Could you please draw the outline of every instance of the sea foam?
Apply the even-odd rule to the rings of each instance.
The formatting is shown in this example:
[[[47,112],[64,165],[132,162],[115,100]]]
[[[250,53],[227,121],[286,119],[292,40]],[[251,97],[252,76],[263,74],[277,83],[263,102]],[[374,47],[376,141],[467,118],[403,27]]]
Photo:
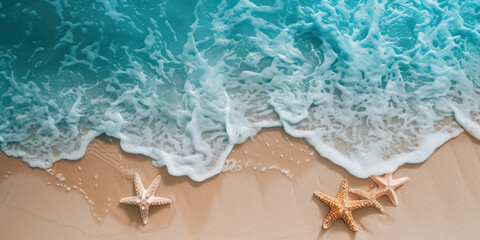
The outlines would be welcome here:
[[[56,160],[81,158],[91,140],[102,134],[118,138],[124,151],[150,156],[156,166],[166,166],[172,175],[187,175],[194,180],[201,181],[220,172],[233,145],[241,143],[265,127],[282,126],[288,134],[306,139],[322,155],[359,177],[392,171],[402,164],[423,161],[439,146],[465,129],[480,139],[480,3],[476,1],[355,1],[208,0],[128,1],[124,0],[62,1],[45,1],[0,2],[0,146],[7,155],[20,157],[31,166],[49,168]]]

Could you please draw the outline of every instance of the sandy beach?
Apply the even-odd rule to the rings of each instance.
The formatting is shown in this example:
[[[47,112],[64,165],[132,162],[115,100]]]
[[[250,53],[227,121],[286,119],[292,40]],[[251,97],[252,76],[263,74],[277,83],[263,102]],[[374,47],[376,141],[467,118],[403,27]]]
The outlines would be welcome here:
[[[218,240],[400,239],[480,239],[480,68],[480,1],[310,1],[254,0],[188,1],[166,0],[118,1],[50,1],[0,1],[0,240],[181,239]]]
[[[76,161],[59,161],[49,170],[33,169],[19,159],[0,154],[0,239],[388,239],[476,239],[480,238],[480,155],[480,141],[464,133],[444,144],[424,163],[403,165],[394,174],[394,178],[409,177],[409,182],[396,190],[401,205],[395,207],[385,195],[378,199],[385,209],[384,214],[371,207],[356,210],[353,214],[360,231],[354,234],[339,218],[328,230],[321,227],[329,208],[313,196],[313,191],[322,191],[334,197],[343,178],[349,179],[349,187],[370,190],[374,185],[373,180],[356,178],[343,169],[320,157],[316,151],[303,140],[290,137],[279,128],[263,129],[255,138],[235,147],[229,157],[222,173],[203,182],[195,182],[186,177],[169,176],[167,169],[154,167],[148,157],[126,153],[122,151],[117,140],[104,136],[98,138],[91,143],[84,157]],[[156,196],[169,198],[173,201],[171,205],[150,208],[149,224],[143,226],[137,206],[120,205],[119,198],[134,195],[133,172],[138,172],[144,184],[148,185],[159,174],[163,177]]]

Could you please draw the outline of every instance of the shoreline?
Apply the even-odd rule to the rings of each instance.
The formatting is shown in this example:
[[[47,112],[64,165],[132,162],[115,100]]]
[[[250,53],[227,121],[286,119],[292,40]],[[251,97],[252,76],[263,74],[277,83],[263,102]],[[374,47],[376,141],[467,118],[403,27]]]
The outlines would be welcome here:
[[[351,188],[370,189],[373,185],[373,180],[355,178],[344,169],[319,156],[315,150],[303,140],[291,137],[279,128],[264,129],[252,139],[240,145],[236,145],[228,157],[222,173],[202,182],[195,182],[186,177],[177,177],[169,175],[166,169],[153,166],[149,157],[122,152],[118,142],[107,137],[97,138],[90,144],[84,157],[80,160],[56,162],[50,170],[32,169],[20,160],[0,155],[0,215],[5,216],[0,222],[0,235],[9,238],[27,239],[35,235],[39,239],[71,237],[72,232],[79,239],[129,239],[133,237],[145,239],[157,238],[240,239],[251,237],[266,239],[282,238],[295,239],[315,239],[327,237],[366,238],[394,237],[399,240],[411,236],[444,238],[449,236],[458,238],[480,236],[480,230],[475,227],[479,223],[480,207],[477,203],[480,199],[480,141],[464,133],[442,145],[423,163],[402,165],[394,174],[394,178],[410,177],[410,181],[396,191],[401,204],[395,208],[386,196],[378,199],[385,209],[383,214],[372,208],[361,209],[353,213],[361,232],[355,234],[348,229],[342,220],[337,220],[327,231],[321,227],[329,208],[313,196],[313,191],[322,191],[334,197],[342,178],[347,178]],[[173,202],[170,206],[152,207],[148,225],[142,226],[138,207],[119,205],[119,198],[134,195],[132,179],[135,171],[139,173],[144,184],[148,185],[158,173],[163,177],[156,196],[170,198]],[[456,199],[462,199],[463,203],[458,204]]]

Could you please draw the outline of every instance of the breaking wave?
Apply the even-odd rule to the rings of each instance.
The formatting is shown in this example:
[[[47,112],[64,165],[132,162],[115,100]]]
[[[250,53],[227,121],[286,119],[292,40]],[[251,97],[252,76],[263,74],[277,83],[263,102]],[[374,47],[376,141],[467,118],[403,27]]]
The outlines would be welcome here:
[[[77,159],[83,156],[87,146],[95,137],[104,134],[120,139],[124,151],[149,155],[156,166],[166,166],[172,175],[186,175],[199,182],[218,173],[233,145],[241,143],[265,127],[282,126],[288,134],[306,139],[322,155],[359,177],[392,171],[404,162],[422,162],[439,146],[465,129],[480,139],[480,3],[476,1],[371,1],[349,0],[342,1],[272,0],[99,0],[81,1],[39,0],[19,2],[9,1],[0,3],[0,146],[6,154],[21,158],[32,166],[46,168],[59,159]]]

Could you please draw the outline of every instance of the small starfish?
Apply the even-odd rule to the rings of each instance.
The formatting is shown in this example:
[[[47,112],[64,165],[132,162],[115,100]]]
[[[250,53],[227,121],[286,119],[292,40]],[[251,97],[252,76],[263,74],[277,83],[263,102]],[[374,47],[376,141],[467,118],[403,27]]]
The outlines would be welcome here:
[[[392,173],[388,173],[381,176],[372,175],[370,178],[379,186],[374,198],[377,198],[384,195],[387,195],[390,199],[393,204],[393,205],[398,206],[399,204],[398,199],[394,191],[397,188],[401,186],[406,183],[409,179],[408,177],[404,177],[396,179],[392,179]]]
[[[331,208],[331,209],[324,221],[323,226],[326,230],[337,218],[342,218],[349,228],[356,232],[360,230],[355,223],[353,218],[352,211],[365,207],[374,205],[371,200],[349,200],[348,195],[348,183],[347,179],[344,179],[341,184],[337,194],[336,199],[321,192],[315,192],[314,195]]]
[[[161,178],[159,174],[145,191],[145,189],[143,184],[138,174],[134,172],[134,181],[135,191],[137,196],[127,197],[121,199],[119,203],[133,205],[138,205],[140,208],[140,213],[143,220],[143,224],[147,224],[149,215],[148,211],[150,206],[157,205],[163,205],[170,204],[172,201],[166,198],[156,197],[154,195],[159,185]]]
[[[384,212],[384,209],[382,205],[376,200],[377,188],[376,186],[375,188],[370,191],[371,192],[366,192],[362,190],[358,189],[349,189],[349,192],[361,198],[362,199],[371,200],[372,202],[372,206],[376,208],[381,212]]]

